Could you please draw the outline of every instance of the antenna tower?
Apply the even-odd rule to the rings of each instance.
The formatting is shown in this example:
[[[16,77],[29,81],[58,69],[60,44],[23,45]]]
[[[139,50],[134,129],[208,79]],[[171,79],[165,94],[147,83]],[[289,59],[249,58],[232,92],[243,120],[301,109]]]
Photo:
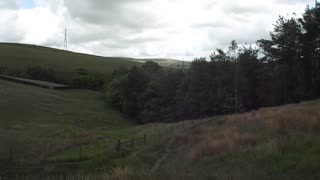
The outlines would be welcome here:
[[[64,38],[64,50],[68,50],[68,37],[66,36],[68,36],[66,27],[65,29]]]
[[[184,72],[185,68],[185,57],[183,57],[183,62],[182,69]]]

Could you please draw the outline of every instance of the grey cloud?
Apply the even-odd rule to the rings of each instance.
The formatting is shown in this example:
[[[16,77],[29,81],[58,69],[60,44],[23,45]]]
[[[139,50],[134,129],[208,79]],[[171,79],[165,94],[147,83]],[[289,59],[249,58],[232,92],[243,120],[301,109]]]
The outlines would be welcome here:
[[[70,41],[72,44],[88,48],[94,52],[110,56],[114,55],[121,56],[152,56],[158,56],[181,57],[186,56],[191,57],[195,55],[204,56],[216,48],[224,48],[228,46],[231,40],[235,39],[239,43],[254,43],[257,39],[264,38],[268,38],[269,33],[266,29],[266,24],[253,23],[252,17],[259,17],[260,21],[264,21],[269,18],[271,14],[275,13],[274,7],[275,3],[270,1],[270,6],[264,6],[259,3],[254,3],[250,0],[246,1],[227,1],[223,2],[214,0],[198,0],[203,10],[211,13],[220,12],[216,17],[213,15],[212,19],[199,19],[200,22],[193,22],[188,25],[188,28],[195,33],[207,33],[209,43],[199,44],[200,51],[194,49],[194,52],[181,52],[168,44],[167,40],[181,34],[181,29],[175,29],[169,24],[159,24],[160,21],[155,16],[152,9],[147,9],[149,3],[153,3],[155,1],[145,0],[64,0],[64,4],[74,25],[70,28]],[[142,32],[153,32],[154,29],[158,29],[162,33],[156,34],[145,34]],[[149,51],[147,46],[151,46],[155,48],[160,48],[158,52]],[[177,2],[183,2],[183,0],[169,0]],[[164,45],[168,50],[162,51]],[[277,1],[285,2],[288,0],[274,0]],[[239,26],[240,22],[243,27]],[[300,2],[302,0],[295,0]]]
[[[292,4],[290,5],[300,3],[306,4],[309,3],[314,2],[314,0],[310,1],[312,0],[276,0],[276,2],[284,4]]]
[[[142,32],[144,32],[133,28],[134,29],[129,28],[125,28],[116,26],[109,26],[105,25],[97,26],[87,25],[83,24],[81,28],[77,26],[71,27],[71,29],[69,29],[69,33],[72,43],[90,42],[97,41],[106,41],[123,44],[124,43],[128,44],[139,43],[162,40],[161,39],[157,37],[143,36],[136,35]]]
[[[64,34],[63,32],[66,25],[68,29],[70,50],[93,53],[98,55],[115,56],[140,57],[144,56],[151,57],[185,58],[190,60],[197,56],[208,56],[217,48],[226,48],[233,39],[240,43],[254,43],[257,39],[270,37],[268,28],[274,23],[282,8],[299,9],[303,10],[302,6],[295,6],[295,3],[304,3],[308,0],[272,0],[268,1],[248,0],[227,0],[223,1],[217,0],[168,0],[165,2],[160,0],[47,0],[36,0],[37,4],[42,10],[54,13],[60,22],[57,26],[51,37],[45,37],[46,39],[41,41],[43,45],[57,47],[63,46]],[[0,41],[8,41],[19,42],[29,35],[28,28],[23,28],[31,23],[25,22],[18,22],[23,24],[16,28],[14,16],[6,16],[0,20]],[[18,8],[15,0],[0,0],[0,13],[7,14],[5,11],[14,11],[13,8]],[[184,19],[178,14],[181,12],[186,14],[191,13],[196,18]],[[166,12],[167,5],[169,7],[176,2],[177,7],[173,6],[171,11]],[[177,10],[177,16],[175,17],[175,10]],[[160,5],[158,10],[156,5]],[[19,9],[17,13],[22,12]],[[32,22],[32,18],[28,21]]]
[[[191,25],[192,28],[215,28],[213,29],[222,28],[230,28],[231,25],[224,22],[210,22],[206,23],[196,23]]]
[[[16,0],[1,0],[0,3],[0,9],[17,9],[18,7]]]
[[[272,12],[272,9],[270,7],[266,6],[260,7],[262,6],[256,5],[248,4],[233,2],[235,3],[230,3],[225,5],[224,8],[224,12],[228,13],[237,14],[255,14],[268,13]]]
[[[235,31],[231,29],[226,29],[222,31],[210,31],[208,36],[210,40],[211,43],[212,41],[212,47],[222,48],[226,47],[230,45],[231,40],[236,40],[238,44],[243,44],[247,43],[250,44],[254,43],[259,39],[263,38],[268,39],[269,37],[269,32],[265,27],[265,25],[258,23],[254,23],[256,24],[247,25],[247,27],[243,27],[242,29],[237,28],[236,27],[237,31]]]
[[[93,24],[106,24],[110,26],[114,26],[118,25],[129,28],[141,28],[154,27],[154,23],[155,21],[152,15],[148,14],[148,10],[144,10],[142,4],[139,9],[139,4],[149,2],[146,0],[116,0],[118,1],[110,0],[93,0],[89,1],[85,0],[80,1],[72,0],[65,0],[64,3],[67,8],[69,13],[71,17],[76,18],[86,23]]]
[[[163,40],[161,38],[153,37],[138,37],[136,38],[125,38],[121,40],[120,39],[121,43],[126,44],[131,44],[131,45],[144,43],[155,42]]]

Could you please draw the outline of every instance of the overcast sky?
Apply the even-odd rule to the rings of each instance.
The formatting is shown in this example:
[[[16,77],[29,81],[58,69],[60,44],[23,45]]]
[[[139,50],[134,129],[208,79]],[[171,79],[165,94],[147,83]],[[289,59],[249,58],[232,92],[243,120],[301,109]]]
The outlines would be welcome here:
[[[196,57],[208,56],[217,48],[226,48],[232,39],[240,43],[253,43],[258,39],[269,37],[269,32],[272,28],[279,15],[286,15],[295,12],[300,15],[308,4],[314,6],[314,0],[0,0],[0,42],[15,42],[41,45],[59,48],[63,48],[65,26],[68,30],[69,50],[105,56],[114,56],[142,58],[158,57],[191,60]]]

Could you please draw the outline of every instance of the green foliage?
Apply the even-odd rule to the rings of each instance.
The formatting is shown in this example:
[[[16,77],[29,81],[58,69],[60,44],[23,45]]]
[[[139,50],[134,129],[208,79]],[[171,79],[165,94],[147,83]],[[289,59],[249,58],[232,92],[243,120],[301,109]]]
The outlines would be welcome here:
[[[141,67],[134,67],[128,70],[119,70],[114,72],[112,81],[106,86],[105,94],[109,103],[122,112],[136,119],[140,122],[145,123],[164,120],[169,121],[177,119],[177,104],[174,98],[176,95],[176,91],[181,82],[180,78],[183,73],[181,71],[171,70],[166,70],[154,62],[147,62]]]
[[[279,17],[269,40],[262,39],[257,41],[259,49],[247,44],[240,46],[233,40],[227,51],[219,49],[210,56],[210,62],[203,58],[195,59],[191,64],[189,69],[177,70],[164,69],[152,62],[145,63],[141,68],[135,67],[121,73],[113,73],[118,75],[114,76],[113,82],[109,85],[106,93],[112,101],[114,107],[143,123],[158,121],[172,121],[210,116],[220,114],[243,112],[267,106],[273,106],[297,102],[320,97],[320,65],[319,61],[320,53],[320,41],[318,28],[320,23],[320,4],[316,3],[315,7],[307,9],[302,18],[289,18]]]
[[[258,44],[261,48],[266,56],[267,61],[276,61],[269,66],[269,67],[273,74],[263,77],[277,85],[274,88],[266,87],[266,89],[274,89],[271,91],[278,92],[271,94],[276,104],[281,104],[291,102],[298,102],[305,99],[311,99],[319,97],[320,72],[320,66],[318,62],[320,45],[319,40],[319,30],[318,32],[320,21],[320,4],[317,2],[315,7],[311,8],[307,8],[302,18],[288,18],[280,17],[275,26],[274,30],[271,34],[271,40],[259,40]],[[268,86],[269,83],[264,83]]]
[[[96,90],[98,91],[102,89],[104,85],[105,81],[105,78],[98,76],[94,74],[89,74],[88,70],[81,68],[76,70],[77,75],[72,78],[71,82],[71,86],[76,88],[85,89]]]
[[[76,68],[76,73],[80,75],[88,75],[88,70],[84,68],[78,68],[77,70]]]
[[[103,87],[104,81],[104,80],[95,76],[85,76],[81,75],[73,78],[72,81],[71,85],[76,88],[84,89],[99,90]]]
[[[26,77],[31,79],[44,81],[53,82],[58,82],[58,81],[55,76],[56,76],[54,70],[51,68],[43,68],[39,66],[34,66],[36,67],[29,67],[26,71]]]

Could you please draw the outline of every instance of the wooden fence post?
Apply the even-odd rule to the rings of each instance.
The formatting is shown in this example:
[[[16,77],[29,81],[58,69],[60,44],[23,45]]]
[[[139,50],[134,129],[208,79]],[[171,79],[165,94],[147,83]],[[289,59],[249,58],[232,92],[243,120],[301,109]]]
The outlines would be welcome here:
[[[80,144],[79,151],[79,160],[82,160],[82,144]]]
[[[62,168],[60,168],[60,180],[63,180],[63,177]]]
[[[147,142],[147,136],[148,135],[144,134],[144,143],[146,146]]]
[[[120,139],[118,139],[117,146],[116,148],[119,153],[120,150],[120,143],[121,145]]]
[[[132,136],[131,143],[132,151],[134,148],[134,138]]]
[[[9,161],[12,162],[13,160],[13,150],[12,146],[10,146],[9,153]]]

